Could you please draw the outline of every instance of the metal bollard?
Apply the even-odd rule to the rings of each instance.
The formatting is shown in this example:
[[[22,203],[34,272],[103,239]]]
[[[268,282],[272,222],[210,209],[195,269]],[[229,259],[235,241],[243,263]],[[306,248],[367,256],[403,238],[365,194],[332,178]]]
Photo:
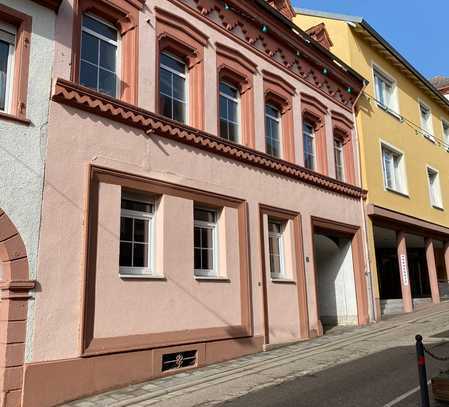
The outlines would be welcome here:
[[[426,363],[424,350],[424,346],[422,342],[423,339],[421,335],[416,335],[415,340],[416,338],[416,348],[418,367],[419,380],[420,384],[421,407],[430,407],[429,393],[428,388],[426,367]]]

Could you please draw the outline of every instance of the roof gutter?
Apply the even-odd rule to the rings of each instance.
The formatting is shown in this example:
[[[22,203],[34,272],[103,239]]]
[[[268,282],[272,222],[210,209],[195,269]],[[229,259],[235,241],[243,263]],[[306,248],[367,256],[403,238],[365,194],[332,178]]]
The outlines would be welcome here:
[[[437,88],[433,86],[429,80],[427,79],[415,68],[389,43],[370,25],[367,21],[363,19],[360,23],[357,23],[381,44],[397,59],[403,64],[436,96],[449,108],[449,100],[445,98]]]

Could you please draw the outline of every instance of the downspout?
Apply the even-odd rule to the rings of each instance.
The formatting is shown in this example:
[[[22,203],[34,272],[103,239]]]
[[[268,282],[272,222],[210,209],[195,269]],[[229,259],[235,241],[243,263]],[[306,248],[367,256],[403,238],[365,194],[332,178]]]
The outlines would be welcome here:
[[[367,219],[365,201],[363,195],[360,199],[360,203],[363,217],[362,226],[362,232],[365,238],[364,250],[366,259],[365,274],[367,286],[367,290],[369,305],[369,317],[370,321],[376,321],[375,301],[373,288],[372,275],[370,261],[370,256],[368,246],[368,242]],[[360,148],[360,141],[359,132],[355,110],[359,100],[367,86],[368,82],[365,80],[362,88],[354,103],[353,116],[355,125],[357,141],[356,146],[359,168],[360,184],[363,189],[362,170],[362,164]]]

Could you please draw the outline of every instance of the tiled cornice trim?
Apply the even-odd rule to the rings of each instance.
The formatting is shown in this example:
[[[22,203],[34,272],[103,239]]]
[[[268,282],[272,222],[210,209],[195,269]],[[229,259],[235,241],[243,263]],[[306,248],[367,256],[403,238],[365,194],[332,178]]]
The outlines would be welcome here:
[[[255,166],[330,191],[353,198],[365,198],[368,192],[356,186],[340,182],[329,177],[313,172],[294,164],[271,157],[265,154],[240,145],[235,144],[210,134],[206,133],[167,119],[156,114],[99,93],[69,81],[58,79],[51,99],[56,102],[72,106],[142,130],[149,134],[155,134],[175,140],[182,143],[192,145],[198,148]]]

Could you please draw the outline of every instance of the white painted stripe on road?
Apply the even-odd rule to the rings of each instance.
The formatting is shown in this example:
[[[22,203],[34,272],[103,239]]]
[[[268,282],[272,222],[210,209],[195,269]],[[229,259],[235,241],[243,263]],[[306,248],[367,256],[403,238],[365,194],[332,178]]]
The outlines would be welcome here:
[[[399,403],[413,394],[419,391],[420,390],[420,386],[419,386],[415,388],[406,393],[405,393],[386,404],[382,407],[391,407]],[[429,385],[431,382],[431,380],[429,380],[427,384]]]

